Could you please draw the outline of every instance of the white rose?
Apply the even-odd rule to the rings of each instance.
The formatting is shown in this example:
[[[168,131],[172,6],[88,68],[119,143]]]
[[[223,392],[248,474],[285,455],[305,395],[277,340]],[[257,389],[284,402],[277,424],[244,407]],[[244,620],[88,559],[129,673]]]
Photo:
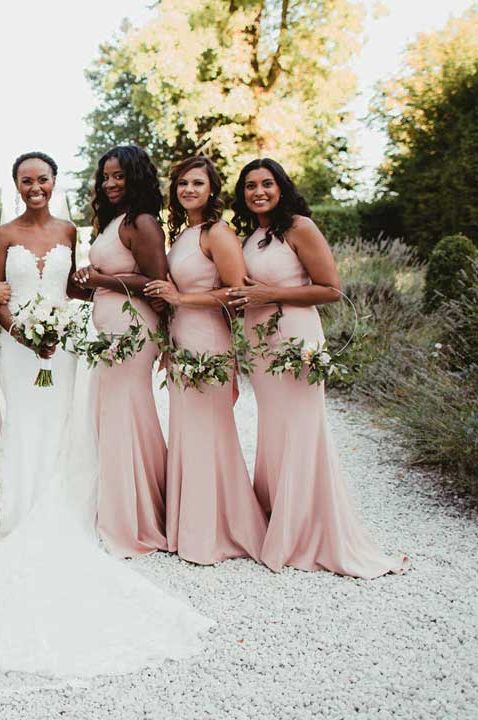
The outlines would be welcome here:
[[[324,365],[328,365],[330,363],[331,359],[331,357],[328,352],[325,351],[320,353],[320,360]]]
[[[42,324],[38,323],[34,325],[34,329],[37,334],[41,336],[44,334],[45,330]]]
[[[293,367],[292,363],[290,361],[286,361],[284,365],[284,369],[287,370],[291,370]]]

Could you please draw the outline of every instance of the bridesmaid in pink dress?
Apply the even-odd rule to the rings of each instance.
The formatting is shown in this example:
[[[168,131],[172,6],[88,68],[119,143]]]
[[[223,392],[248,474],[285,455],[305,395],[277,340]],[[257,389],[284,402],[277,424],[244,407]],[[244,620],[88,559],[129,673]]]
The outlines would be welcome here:
[[[327,427],[323,386],[309,386],[305,378],[296,380],[289,372],[277,377],[265,372],[270,360],[258,360],[252,380],[258,406],[258,438],[254,486],[262,507],[270,519],[260,559],[275,572],[287,565],[309,571],[326,569],[340,574],[372,579],[388,572],[402,572],[408,559],[387,557],[367,536],[350,501]],[[246,236],[244,251],[247,270],[246,285],[230,289],[231,305],[246,308],[246,332],[254,345],[257,341],[253,328],[256,324],[265,322],[281,304],[283,312],[278,332],[268,340],[271,348],[294,336],[313,343],[324,338],[316,305],[340,300],[340,283],[332,254],[323,236],[310,218],[310,210],[281,166],[272,160],[266,158],[250,162],[242,171],[236,186],[233,221],[239,233]]]
[[[147,339],[142,350],[122,364],[109,367],[100,363],[96,368],[96,407],[99,459],[98,514],[97,523],[98,532],[110,552],[122,558],[167,549],[165,530],[165,491],[166,449],[156,410],[152,388],[152,365],[158,354],[156,345]],[[166,277],[167,267],[164,246],[164,234],[157,219],[163,204],[156,171],[145,151],[135,146],[118,146],[109,151],[100,159],[96,173],[93,207],[98,234],[90,250],[90,266],[77,271],[74,278],[80,287],[94,290],[93,322],[98,331],[123,333],[131,320],[121,312],[127,288],[144,324],[154,331],[157,325],[157,315],[142,295],[146,282],[153,277]]]
[[[168,550],[177,552],[184,559],[201,564],[211,564],[235,557],[252,557],[258,561],[266,530],[265,517],[255,496],[240,448],[233,412],[233,379],[224,385],[204,386],[201,392],[192,388],[180,389],[169,382],[170,406],[166,507]],[[204,157],[186,159],[173,169],[171,177],[169,227],[172,248],[168,254],[168,266],[175,283],[156,281],[148,284],[146,292],[150,297],[158,296],[174,306],[174,315],[169,331],[177,344],[194,352],[223,353],[230,348],[231,339],[229,329],[222,312],[221,303],[227,303],[226,290],[221,287],[239,283],[246,272],[239,241],[235,235],[221,219],[220,180],[212,162]]]

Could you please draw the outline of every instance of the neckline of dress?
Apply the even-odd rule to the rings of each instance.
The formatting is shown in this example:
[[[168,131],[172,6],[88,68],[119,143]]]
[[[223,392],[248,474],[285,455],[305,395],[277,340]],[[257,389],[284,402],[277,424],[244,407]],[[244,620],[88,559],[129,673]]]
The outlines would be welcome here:
[[[71,248],[63,243],[58,242],[46,251],[45,255],[41,256],[38,255],[28,247],[21,243],[16,243],[9,246],[7,252],[12,248],[18,247],[22,249],[30,255],[34,259],[36,268],[38,272],[40,279],[42,279],[46,264],[47,259],[50,254],[56,249],[62,247],[69,251],[71,256]],[[39,263],[43,260],[43,264],[42,268],[39,267]]]

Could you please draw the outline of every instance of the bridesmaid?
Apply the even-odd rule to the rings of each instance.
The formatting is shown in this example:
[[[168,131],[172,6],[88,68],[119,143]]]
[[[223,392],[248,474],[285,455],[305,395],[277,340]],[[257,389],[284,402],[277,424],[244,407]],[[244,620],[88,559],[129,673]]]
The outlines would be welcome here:
[[[254,485],[260,503],[270,520],[260,559],[275,572],[287,565],[308,571],[325,569],[344,575],[373,578],[391,571],[400,572],[406,564],[405,558],[391,558],[382,553],[367,536],[358,520],[339,470],[334,449],[327,428],[323,386],[309,386],[304,378],[296,380],[290,373],[277,377],[265,371],[270,360],[259,360],[252,381],[258,407],[258,439]],[[244,285],[230,289],[231,306],[246,307],[246,332],[253,343],[258,342],[253,329],[256,324],[265,322],[281,304],[283,312],[278,333],[268,339],[272,347],[291,337],[304,338],[306,342],[315,342],[323,337],[320,319],[315,306],[339,300],[340,282],[331,251],[324,237],[311,219],[307,204],[281,166],[272,159],[253,160],[241,171],[235,190],[233,222],[238,232],[246,237],[244,251],[247,273]]]
[[[109,367],[100,363],[96,369],[96,408],[99,460],[98,514],[97,525],[99,534],[109,551],[118,556],[127,556],[167,549],[165,530],[165,485],[166,451],[153,396],[151,367],[158,354],[155,344],[147,340],[142,350],[123,364]],[[90,265],[76,272],[74,278],[79,287],[94,290],[93,322],[98,331],[121,333],[128,327],[129,317],[121,313],[127,287],[135,307],[140,313],[146,326],[153,330],[157,327],[157,316],[142,294],[147,281],[154,277],[166,278],[167,267],[164,246],[164,234],[158,221],[162,200],[156,170],[145,151],[135,146],[117,146],[106,153],[99,161],[96,172],[93,203],[95,226],[99,232],[90,250]]]
[[[168,549],[176,552],[184,559],[201,564],[212,564],[229,558],[250,556],[258,561],[265,534],[266,522],[253,491],[239,443],[233,412],[233,380],[222,386],[205,386],[201,392],[193,389],[179,389],[169,382],[170,406],[166,508]],[[170,332],[177,344],[194,352],[222,353],[230,349],[231,337],[220,306],[227,301],[227,291],[222,287],[240,283],[246,271],[239,241],[232,230],[221,219],[223,204],[219,197],[221,182],[214,165],[207,157],[192,157],[174,167],[171,176],[168,224],[172,248],[168,254],[169,269],[175,283],[157,280],[147,285],[146,294],[151,297],[159,296],[175,308]]]

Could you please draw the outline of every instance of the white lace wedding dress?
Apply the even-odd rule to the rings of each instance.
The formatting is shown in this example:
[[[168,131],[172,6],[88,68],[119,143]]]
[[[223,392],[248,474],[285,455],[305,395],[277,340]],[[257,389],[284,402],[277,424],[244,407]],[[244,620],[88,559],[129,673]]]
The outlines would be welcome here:
[[[0,376],[6,402],[6,412],[1,432],[2,450],[0,473],[2,500],[0,526],[0,671],[21,671],[59,676],[87,676],[131,672],[166,660],[189,657],[200,649],[198,634],[210,627],[211,622],[134,571],[127,562],[113,559],[99,547],[94,530],[96,478],[95,441],[86,371],[76,373],[76,359],[58,348],[53,357],[53,388],[38,388],[33,385],[40,364],[33,353],[2,331],[0,338]],[[40,259],[24,246],[9,247],[6,264],[6,277],[12,288],[11,311],[39,293],[55,302],[63,302],[71,260],[70,248],[58,244]],[[44,263],[42,274],[39,268],[40,261]]]

